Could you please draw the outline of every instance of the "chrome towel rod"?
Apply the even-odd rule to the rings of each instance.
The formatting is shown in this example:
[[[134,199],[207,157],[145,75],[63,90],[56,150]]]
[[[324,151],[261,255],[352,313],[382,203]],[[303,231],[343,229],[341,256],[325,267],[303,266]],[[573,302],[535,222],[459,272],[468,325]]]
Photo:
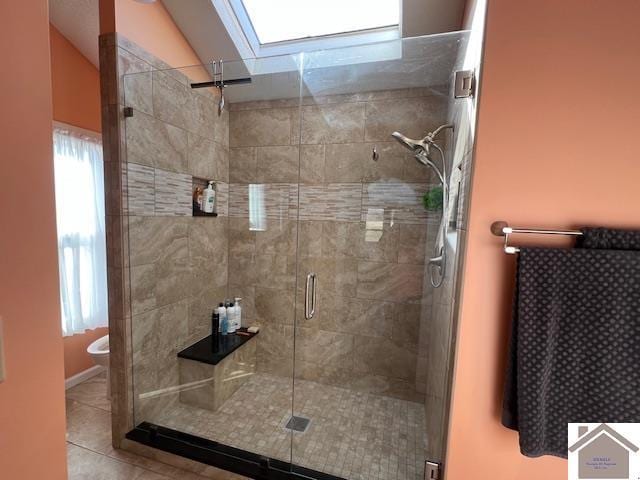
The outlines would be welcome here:
[[[520,248],[509,245],[509,236],[513,234],[529,234],[552,235],[558,235],[581,236],[582,232],[578,230],[560,230],[540,229],[524,228],[510,227],[506,221],[497,221],[491,224],[491,232],[497,236],[504,236],[504,252],[508,254],[515,254],[519,252]]]

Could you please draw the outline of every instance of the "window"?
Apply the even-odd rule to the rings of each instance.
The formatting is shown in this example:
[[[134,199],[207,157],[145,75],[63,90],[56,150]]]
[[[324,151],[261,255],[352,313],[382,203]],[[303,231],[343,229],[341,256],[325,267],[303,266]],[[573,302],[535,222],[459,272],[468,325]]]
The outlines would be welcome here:
[[[227,30],[243,58],[252,58],[372,43],[400,38],[399,26],[400,12],[400,0],[242,0],[212,0],[215,7]]]
[[[67,336],[108,325],[104,193],[102,147],[99,139],[68,126],[56,125],[53,134],[56,206],[62,326],[63,335]]]
[[[259,40],[262,45],[270,43],[353,32],[384,27],[398,26],[399,18],[399,4],[397,0],[368,0],[364,1],[342,0],[305,1],[297,0],[241,0]]]

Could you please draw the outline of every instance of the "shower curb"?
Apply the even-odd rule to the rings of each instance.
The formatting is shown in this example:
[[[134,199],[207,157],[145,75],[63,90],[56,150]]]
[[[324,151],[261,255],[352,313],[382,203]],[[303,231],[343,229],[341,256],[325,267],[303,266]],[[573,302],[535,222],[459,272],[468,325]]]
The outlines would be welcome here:
[[[257,480],[346,480],[343,478],[309,469],[287,462],[263,456],[206,439],[146,422],[143,422],[125,435],[127,439],[164,451]]]

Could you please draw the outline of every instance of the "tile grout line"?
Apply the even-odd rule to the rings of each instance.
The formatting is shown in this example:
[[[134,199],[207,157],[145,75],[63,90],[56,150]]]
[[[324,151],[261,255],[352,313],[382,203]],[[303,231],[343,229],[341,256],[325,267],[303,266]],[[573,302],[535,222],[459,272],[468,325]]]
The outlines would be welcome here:
[[[117,458],[107,454],[102,453],[82,445],[80,445],[71,441],[67,440],[66,443],[90,452],[103,457],[107,458],[122,464],[129,465],[133,467],[153,473],[165,477],[169,480],[172,478],[163,474],[151,469]]]

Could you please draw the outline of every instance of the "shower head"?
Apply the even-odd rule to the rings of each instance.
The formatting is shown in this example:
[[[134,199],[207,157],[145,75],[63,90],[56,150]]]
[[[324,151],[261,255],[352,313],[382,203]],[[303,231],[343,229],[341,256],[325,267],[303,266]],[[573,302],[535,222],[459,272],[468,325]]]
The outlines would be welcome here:
[[[415,140],[408,137],[396,131],[392,133],[392,137],[396,139],[402,145],[411,150],[416,154],[421,153],[428,155],[429,151],[429,145],[428,136],[420,140]]]
[[[430,146],[432,142],[428,135],[421,140],[414,140],[396,131],[392,133],[392,137],[394,138],[402,145],[413,152],[415,158],[420,164],[433,167],[437,172],[438,170],[430,159]]]
[[[397,131],[392,133],[392,137],[396,139],[400,143],[407,148],[413,151],[416,155],[421,153],[427,156],[429,155],[430,146],[435,144],[435,137],[444,129],[453,128],[453,125],[449,124],[445,124],[440,126],[432,132],[427,133],[425,137],[420,140],[416,140],[409,138]]]
[[[440,149],[435,142],[435,137],[444,129],[453,128],[453,125],[449,124],[439,126],[434,132],[429,132],[425,137],[420,140],[417,140],[409,138],[397,131],[392,133],[392,137],[398,141],[401,144],[413,152],[415,157],[418,162],[424,165],[429,165],[433,166],[430,155],[430,147],[433,146]]]

